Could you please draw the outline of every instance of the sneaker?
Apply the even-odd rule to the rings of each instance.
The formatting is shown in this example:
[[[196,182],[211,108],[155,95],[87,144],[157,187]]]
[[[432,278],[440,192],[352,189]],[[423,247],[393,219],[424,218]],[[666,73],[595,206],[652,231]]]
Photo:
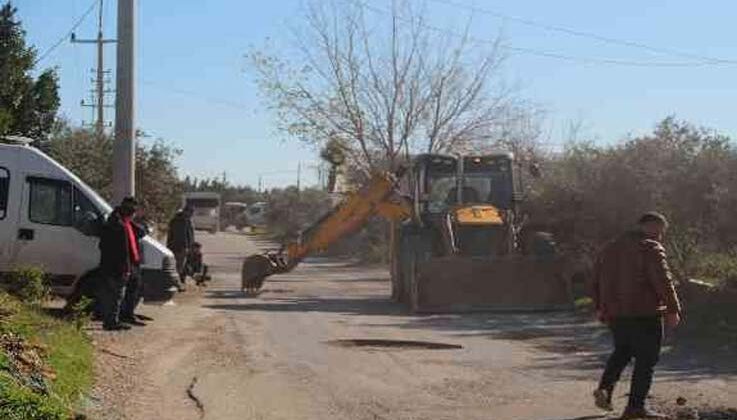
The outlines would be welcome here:
[[[612,395],[611,391],[604,389],[599,389],[595,390],[593,394],[596,406],[601,409],[607,411],[613,411],[613,407],[611,401]]]
[[[110,325],[106,325],[102,327],[106,331],[123,331],[130,330],[131,326],[119,323],[118,324]]]
[[[621,420],[647,419],[661,419],[665,420],[670,418],[669,416],[661,413],[656,412],[646,408],[627,408],[621,416]]]

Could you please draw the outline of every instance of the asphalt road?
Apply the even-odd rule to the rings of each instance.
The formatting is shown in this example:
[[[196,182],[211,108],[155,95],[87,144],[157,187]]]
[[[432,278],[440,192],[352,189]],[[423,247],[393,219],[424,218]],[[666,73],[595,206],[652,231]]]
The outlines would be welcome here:
[[[466,419],[585,419],[606,418],[592,405],[590,396],[605,356],[608,339],[607,331],[587,319],[567,313],[529,314],[490,314],[413,316],[389,300],[390,287],[386,269],[357,267],[345,262],[314,258],[291,273],[270,279],[259,298],[246,298],[239,293],[239,273],[242,257],[269,244],[235,233],[207,234],[198,234],[215,279],[204,290],[193,287],[176,298],[176,305],[159,307],[144,305],[140,311],[156,318],[149,326],[120,334],[94,333],[98,344],[98,382],[90,411],[107,419]],[[737,371],[701,358],[665,353],[653,392],[657,400],[672,401],[682,395],[691,404],[737,405]],[[627,391],[624,386],[617,391],[617,405],[621,408]]]

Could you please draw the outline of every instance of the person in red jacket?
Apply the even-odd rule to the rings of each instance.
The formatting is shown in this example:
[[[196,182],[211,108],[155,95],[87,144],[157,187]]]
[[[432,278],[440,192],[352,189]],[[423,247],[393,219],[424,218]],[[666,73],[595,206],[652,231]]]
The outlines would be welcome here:
[[[597,256],[594,278],[594,299],[599,319],[608,325],[612,332],[615,349],[609,358],[598,387],[594,394],[596,406],[612,411],[612,392],[622,372],[633,358],[635,362],[628,404],[621,419],[648,418],[666,418],[660,414],[646,408],[645,401],[651,387],[655,366],[659,358],[663,336],[663,323],[670,328],[675,328],[680,322],[681,307],[673,283],[662,241],[668,225],[667,219],[659,213],[649,212],[640,218],[636,229],[625,233],[607,244]]]

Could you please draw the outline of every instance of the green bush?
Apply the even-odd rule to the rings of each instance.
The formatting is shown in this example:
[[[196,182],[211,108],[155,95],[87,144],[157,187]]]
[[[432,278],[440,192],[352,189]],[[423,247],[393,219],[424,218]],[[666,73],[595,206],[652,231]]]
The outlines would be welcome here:
[[[15,270],[8,275],[6,280],[9,293],[18,298],[23,302],[32,305],[38,305],[48,299],[50,294],[50,288],[47,276],[42,270],[34,267],[22,267]]]
[[[19,385],[10,377],[0,372],[0,418],[10,420],[64,420],[70,418],[70,413],[57,401],[44,396],[39,395],[26,388]]]
[[[737,205],[737,148],[731,139],[713,131],[697,127],[670,117],[660,122],[652,133],[629,139],[616,144],[601,145],[581,143],[569,145],[563,153],[552,155],[542,163],[543,176],[532,182],[524,210],[531,215],[531,223],[540,225],[552,232],[562,247],[575,253],[591,254],[609,239],[632,227],[643,212],[653,210],[663,212],[671,222],[666,245],[675,275],[680,279],[702,275],[733,278],[737,270],[727,254],[737,246],[737,221],[734,217],[734,210]]]
[[[733,251],[722,253],[713,253],[701,255],[697,258],[692,271],[692,276],[720,287],[728,286],[733,287],[737,287],[737,253]]]
[[[91,318],[91,313],[94,302],[91,298],[84,296],[72,307],[72,319],[77,330],[80,331],[87,325]]]

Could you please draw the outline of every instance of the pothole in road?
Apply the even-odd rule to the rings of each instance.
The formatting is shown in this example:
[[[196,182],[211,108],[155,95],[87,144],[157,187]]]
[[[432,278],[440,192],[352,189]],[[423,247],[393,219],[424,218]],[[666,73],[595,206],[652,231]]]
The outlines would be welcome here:
[[[326,343],[335,346],[349,348],[381,348],[400,349],[440,350],[454,350],[463,349],[462,345],[434,342],[406,340],[374,339],[341,339],[329,341]]]

